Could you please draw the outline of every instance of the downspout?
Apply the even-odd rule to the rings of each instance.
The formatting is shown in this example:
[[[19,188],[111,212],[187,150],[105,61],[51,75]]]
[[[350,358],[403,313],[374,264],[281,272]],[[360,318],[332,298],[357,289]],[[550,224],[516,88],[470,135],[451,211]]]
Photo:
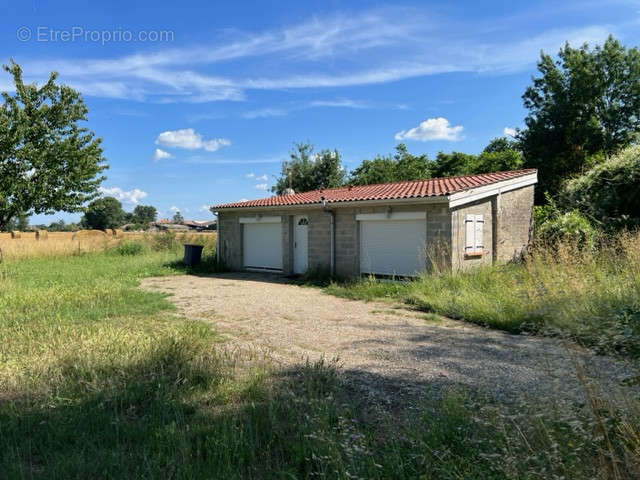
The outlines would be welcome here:
[[[221,258],[220,245],[220,218],[218,214],[216,214],[216,260],[218,265],[220,265]]]
[[[333,277],[335,270],[335,237],[334,233],[335,225],[335,212],[327,208],[326,203],[325,197],[321,197],[322,203],[322,207],[323,211],[330,214],[330,276]]]

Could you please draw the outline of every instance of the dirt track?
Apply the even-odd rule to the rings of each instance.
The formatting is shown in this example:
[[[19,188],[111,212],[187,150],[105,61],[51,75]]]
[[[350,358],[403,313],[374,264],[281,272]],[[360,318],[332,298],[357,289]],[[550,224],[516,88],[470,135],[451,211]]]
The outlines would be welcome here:
[[[450,384],[478,387],[499,397],[553,395],[560,399],[582,399],[582,394],[566,349],[554,339],[509,334],[410,310],[394,304],[353,301],[326,295],[320,289],[289,284],[277,277],[254,274],[223,274],[210,277],[174,276],[144,279],[142,288],[167,293],[184,316],[209,322],[236,347],[246,349],[264,351],[283,367],[323,357],[329,360],[337,357],[343,374],[361,383],[375,396],[389,398],[397,395],[418,393],[424,389]],[[629,374],[626,365],[609,358],[580,351],[580,358],[599,385],[614,392],[620,380]]]

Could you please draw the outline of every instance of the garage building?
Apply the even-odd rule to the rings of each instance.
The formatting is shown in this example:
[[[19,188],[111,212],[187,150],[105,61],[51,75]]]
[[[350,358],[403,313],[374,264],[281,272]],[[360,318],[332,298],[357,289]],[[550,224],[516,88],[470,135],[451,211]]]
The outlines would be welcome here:
[[[353,186],[289,194],[248,201],[223,204],[211,207],[218,216],[218,258],[233,270],[255,270],[299,275],[310,269],[327,272],[342,277],[350,277],[373,274],[383,276],[413,276],[433,268],[464,269],[477,265],[509,260],[520,255],[528,244],[531,233],[534,186],[537,181],[537,171],[529,169],[512,171],[361,186]]]

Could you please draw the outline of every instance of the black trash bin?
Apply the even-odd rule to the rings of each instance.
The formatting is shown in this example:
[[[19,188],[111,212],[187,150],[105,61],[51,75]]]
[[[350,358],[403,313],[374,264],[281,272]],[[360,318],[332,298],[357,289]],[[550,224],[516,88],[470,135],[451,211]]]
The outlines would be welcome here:
[[[200,263],[202,254],[203,247],[202,245],[186,244],[184,246],[184,255],[183,264],[190,266],[194,266]]]

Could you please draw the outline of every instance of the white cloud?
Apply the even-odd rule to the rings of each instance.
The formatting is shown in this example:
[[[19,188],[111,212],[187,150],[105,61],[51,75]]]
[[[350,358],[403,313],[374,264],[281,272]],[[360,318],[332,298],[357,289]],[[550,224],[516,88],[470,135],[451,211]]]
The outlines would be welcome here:
[[[312,108],[327,107],[349,108],[360,109],[369,108],[373,107],[369,103],[345,98],[330,100],[317,100],[291,105],[284,107],[270,107],[249,111],[242,114],[242,117],[248,119],[275,117],[288,115],[293,112]]]
[[[332,100],[317,100],[309,102],[309,107],[324,107],[347,108],[362,109],[366,108],[370,108],[370,104],[366,102],[344,98]]]
[[[228,140],[223,138],[204,140],[201,134],[197,133],[192,128],[161,132],[158,136],[155,143],[166,147],[187,149],[190,150],[203,149],[206,151],[213,152],[224,146],[228,146],[232,143]]]
[[[253,179],[257,181],[263,181],[263,182],[268,180],[268,174],[258,175],[252,172],[249,173],[248,172],[245,176],[246,179]]]
[[[156,148],[153,157],[153,161],[158,161],[163,159],[167,159],[174,158],[174,156],[168,152],[158,148]]]
[[[266,108],[246,112],[241,115],[247,119],[264,118],[280,116],[284,116],[288,114],[289,110],[282,108]]]
[[[249,200],[246,198],[242,198],[237,201],[239,202],[245,202]]]
[[[200,212],[209,212],[210,210],[210,206],[205,204],[203,204],[199,209]]]
[[[451,126],[448,120],[442,117],[436,118],[430,118],[422,122],[416,127],[398,132],[395,136],[396,140],[414,140],[421,141],[442,140],[457,141],[462,139],[463,126]]]
[[[503,133],[506,137],[507,136],[515,137],[517,133],[517,130],[514,128],[509,127],[505,127],[503,131]]]
[[[137,188],[129,191],[125,191],[118,187],[114,187],[110,188],[99,187],[100,193],[106,196],[111,196],[115,198],[120,201],[132,204],[136,204],[143,198],[147,197],[147,193]]]
[[[168,209],[172,212],[175,213],[180,211],[180,208],[176,206],[172,206]]]
[[[255,189],[260,190],[266,191],[268,188],[268,184],[266,183],[255,184]]]

